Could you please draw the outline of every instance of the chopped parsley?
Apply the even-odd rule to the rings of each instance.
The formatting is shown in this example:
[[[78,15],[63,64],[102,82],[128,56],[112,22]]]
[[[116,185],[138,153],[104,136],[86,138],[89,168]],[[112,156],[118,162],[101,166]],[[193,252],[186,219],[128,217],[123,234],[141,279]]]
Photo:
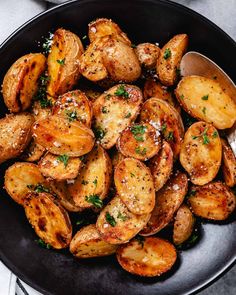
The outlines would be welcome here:
[[[165,135],[165,138],[166,140],[173,141],[174,137],[174,135],[172,131],[170,131],[166,137]]]
[[[200,137],[204,138],[203,139],[203,144],[209,144],[210,142],[209,138],[207,134],[207,132],[208,128],[206,127],[202,133],[200,135],[196,136],[197,135],[193,136],[192,135],[192,139],[196,139]]]
[[[102,113],[108,113],[107,107],[105,106],[103,106],[102,109]]]
[[[40,99],[40,102],[39,100],[41,108],[45,108],[53,106],[52,105],[52,100],[51,99],[44,98]]]
[[[199,233],[197,229],[196,228],[190,237],[187,241],[179,245],[177,245],[177,249],[181,250],[184,249],[189,248],[195,245],[197,241],[198,241],[200,237]]]
[[[184,95],[182,95],[184,94],[180,95],[180,99],[183,100],[184,99]]]
[[[66,110],[65,112],[67,116],[67,118],[69,121],[70,122],[77,120],[78,120],[78,116],[76,111],[72,111]]]
[[[123,221],[126,221],[128,218],[128,216],[124,215],[119,211],[117,217],[119,219]]]
[[[124,85],[120,85],[117,89],[115,93],[113,93],[117,96],[122,96],[127,99],[129,98],[129,94],[126,90]]]
[[[37,239],[39,240],[35,240],[36,243],[43,248],[47,249],[51,249],[52,248],[50,244],[45,243],[42,239]]]
[[[165,122],[161,127],[161,131],[164,132],[165,132],[167,128],[167,124]]]
[[[207,95],[209,94],[205,95],[200,99],[204,100],[208,100],[209,95]]]
[[[212,135],[212,138],[217,138],[218,136],[218,132],[216,131],[214,131]]]
[[[135,173],[134,175],[131,171],[130,175],[132,178],[135,177]]]
[[[101,127],[97,127],[95,128],[94,129],[94,133],[97,140],[102,140],[106,133]]]
[[[65,57],[64,59],[58,60],[57,59],[57,63],[64,66],[65,64]]]
[[[144,134],[147,128],[146,126],[140,125],[135,125],[130,128],[130,129],[135,139],[138,141],[144,142],[143,134]]]
[[[96,178],[93,182],[94,185],[97,186],[97,180]]]
[[[129,111],[125,116],[124,118],[130,118],[131,117],[131,113]]]
[[[135,150],[136,153],[141,155],[144,156],[146,154],[147,150],[146,148],[141,149],[140,147],[136,147]]]
[[[38,82],[38,88],[36,94],[35,93],[34,99],[39,101],[40,103],[41,108],[51,107],[53,105],[52,100],[48,99],[47,97],[47,93],[46,91],[48,82],[50,81],[50,76],[45,75],[41,75]]]
[[[65,154],[58,156],[57,159],[58,160],[63,163],[64,163],[64,167],[66,168],[68,164],[69,156]]]
[[[45,40],[43,44],[42,45],[43,51],[46,55],[47,54],[50,52],[52,43],[53,42],[52,40],[54,35],[51,33],[49,33],[49,37],[45,38]]]
[[[202,111],[204,115],[205,113],[206,115],[206,107],[203,107]]]
[[[108,212],[106,212],[105,217],[107,222],[113,227],[117,226],[116,225],[116,222],[114,217]]]
[[[139,235],[135,237],[135,238],[142,247],[143,248],[145,240],[146,239],[142,236]]]
[[[35,191],[37,193],[45,192],[49,193],[51,191],[43,185],[39,183],[40,184],[35,185],[29,184],[31,185],[27,185],[27,189],[28,188]]]
[[[94,194],[92,195],[86,196],[85,199],[87,202],[92,204],[97,208],[102,208],[103,206],[103,202],[99,197],[98,195]]]
[[[171,50],[168,48],[166,48],[164,53],[164,57],[163,55],[164,59],[168,60],[167,59],[171,57]]]
[[[186,196],[185,198],[187,199],[191,197],[191,196],[195,196],[196,194],[196,190],[191,189],[193,190],[189,191],[189,192]]]

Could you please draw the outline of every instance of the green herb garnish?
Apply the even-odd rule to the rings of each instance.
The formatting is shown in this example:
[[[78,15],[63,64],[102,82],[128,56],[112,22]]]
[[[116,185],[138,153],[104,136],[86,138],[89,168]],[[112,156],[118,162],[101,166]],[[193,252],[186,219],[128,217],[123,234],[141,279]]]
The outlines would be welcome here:
[[[93,182],[94,185],[97,186],[97,180],[96,178]]]
[[[141,155],[144,156],[146,154],[147,150],[146,148],[141,149],[140,147],[136,147],[135,150],[136,153]]]
[[[107,222],[113,227],[117,226],[116,225],[116,222],[113,216],[108,212],[106,212],[105,217]]]
[[[121,214],[121,213],[119,210],[117,217],[119,219],[123,221],[126,221],[128,218],[128,216]]]
[[[69,158],[69,156],[65,154],[58,156],[57,159],[58,160],[63,163],[64,163],[64,167],[66,168],[68,164]]]
[[[197,135],[193,136],[192,135],[192,139],[196,139],[200,137],[204,138],[203,139],[203,144],[209,144],[210,142],[209,138],[207,134],[207,132],[208,128],[205,128],[204,130],[200,135],[196,136]]]
[[[45,243],[42,239],[37,239],[39,240],[35,240],[36,243],[43,248],[47,249],[51,249],[53,247],[49,244]]]
[[[165,122],[161,127],[161,131],[164,132],[165,132],[167,128],[167,124]]]
[[[146,126],[140,125],[135,125],[130,128],[130,129],[134,137],[137,141],[139,141],[143,142],[144,140],[143,136],[142,136],[145,132],[147,128]]]
[[[72,111],[66,110],[65,112],[67,116],[67,118],[69,121],[70,122],[77,120],[78,120],[78,116],[76,111]]]
[[[117,96],[123,96],[123,97],[128,99],[129,98],[129,94],[126,90],[124,85],[120,85],[117,89],[115,93],[113,93]]]
[[[164,59],[167,59],[171,57],[171,51],[168,47],[166,50],[165,48],[164,57],[163,55]]]
[[[166,140],[173,141],[174,137],[174,135],[172,131],[170,131],[166,137],[165,135],[165,138]]]
[[[42,45],[43,51],[46,55],[47,54],[50,52],[52,43],[53,42],[52,40],[54,35],[51,33],[49,33],[49,37],[47,38],[45,38],[45,40],[43,44]]]
[[[37,193],[45,192],[49,193],[51,191],[43,185],[41,184],[34,185],[30,184],[31,185],[27,185],[28,188],[36,192]]]
[[[204,100],[208,100],[209,95],[207,95],[209,94],[205,95],[200,99]]]
[[[131,117],[131,113],[129,111],[125,116],[124,118],[130,118]]]
[[[145,240],[146,239],[142,236],[139,235],[135,237],[135,238],[142,247],[143,248]]]
[[[132,178],[135,177],[135,176],[136,175],[131,172],[130,174]]]
[[[107,107],[105,106],[103,106],[102,109],[102,113],[108,113]]]
[[[205,113],[206,115],[206,107],[203,107],[202,111],[204,115]]]
[[[212,135],[212,138],[217,138],[218,136],[218,132],[216,131],[214,131]]]
[[[58,60],[57,59],[57,63],[61,64],[59,65],[64,65],[65,63],[65,57],[64,59]]]
[[[103,202],[99,197],[98,195],[94,194],[92,195],[86,196],[85,199],[87,202],[92,204],[97,208],[102,208],[103,206]]]
[[[102,140],[106,133],[101,127],[97,127],[95,128],[94,129],[94,133],[97,140]]]

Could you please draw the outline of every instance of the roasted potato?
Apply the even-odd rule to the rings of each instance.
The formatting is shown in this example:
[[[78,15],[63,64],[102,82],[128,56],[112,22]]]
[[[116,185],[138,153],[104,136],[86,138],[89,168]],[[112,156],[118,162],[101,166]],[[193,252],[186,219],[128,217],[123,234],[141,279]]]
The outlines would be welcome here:
[[[160,49],[157,45],[150,43],[141,43],[135,48],[135,52],[141,65],[148,69],[150,69],[155,68],[157,63],[158,57],[160,53]]]
[[[185,134],[181,149],[180,156],[180,161],[185,170],[187,171],[190,176],[191,182],[198,185],[203,185],[213,180],[217,174],[221,163],[222,147],[219,135],[216,129],[213,125],[203,122],[196,122],[190,126]]]
[[[188,188],[188,181],[187,177],[184,173],[178,172],[171,177],[162,189],[159,190],[156,194],[156,203],[153,211],[152,212],[151,217],[146,227],[142,230],[140,234],[144,236],[147,236],[155,234],[161,230],[168,225],[173,218],[175,213],[178,209],[182,203],[187,192]]]
[[[194,228],[195,220],[195,219],[191,211],[187,205],[183,204],[182,204],[178,210],[175,217],[173,233],[173,240],[175,245],[179,245],[183,243],[189,239],[192,234]]]
[[[52,110],[51,106],[43,107],[41,105],[40,101],[36,100],[38,101],[34,101],[32,107],[32,111],[31,111],[34,117],[35,121],[42,119],[44,119],[52,115]]]
[[[40,75],[44,72],[46,65],[46,59],[44,55],[40,53],[30,53],[18,59],[9,69],[5,76],[3,81],[2,90],[4,101],[7,107],[10,111],[15,113],[26,110],[30,107],[32,99],[36,93],[38,86],[37,82]]]
[[[91,129],[80,123],[72,118],[67,119],[59,115],[52,115],[52,116],[36,121],[33,127],[33,136],[36,137],[38,143],[44,147],[52,153],[56,155],[65,155],[72,157],[76,157],[81,156],[87,153],[93,148],[94,142],[94,135]]]
[[[97,220],[96,226],[103,240],[111,244],[120,244],[128,242],[131,239],[146,225],[150,217],[150,214],[138,215],[131,213],[125,205],[120,199],[119,196],[115,196],[112,200],[101,212]]]
[[[176,96],[180,104],[184,109],[187,112],[193,117],[206,122],[211,123],[218,129],[224,129],[232,127],[236,119],[236,104],[228,94],[226,94],[217,81],[205,77],[195,76],[190,76],[182,78],[175,91]]]
[[[31,127],[34,121],[33,117],[28,113],[22,113],[14,115],[6,115],[4,118],[0,119],[0,164],[5,161],[12,158],[19,156],[24,150],[30,142],[32,135],[31,131]]]
[[[172,171],[173,165],[173,153],[169,144],[165,141],[163,141],[161,149],[158,154],[151,159],[149,165],[150,170],[154,180],[154,186],[156,191],[160,190],[162,188],[169,178]]]
[[[36,139],[34,138],[32,138],[31,141],[24,152],[21,156],[21,159],[28,162],[35,162],[39,160],[43,155],[45,152],[46,151],[44,147],[37,143]]]
[[[47,86],[47,91],[50,96],[55,97],[68,91],[76,84],[80,76],[79,68],[78,66],[79,58],[84,51],[83,46],[79,37],[73,33],[67,30],[61,28],[55,31],[53,38],[51,49],[47,61],[48,71],[48,75],[50,78],[49,82]]]
[[[124,130],[122,132],[120,136],[117,141],[117,148],[124,156],[128,157],[132,157],[140,160],[145,161],[151,158],[157,154],[160,149],[161,145],[160,132],[157,133],[154,127],[148,123],[142,123],[140,124],[134,124],[129,126]]]
[[[150,171],[148,167],[138,160],[131,158],[126,158],[118,164],[115,170],[114,176],[114,180],[118,195],[130,211],[135,214],[141,215],[150,213],[153,209],[155,205],[155,192],[153,179]]]
[[[182,57],[187,49],[188,43],[188,36],[185,34],[180,34],[175,36],[161,49],[156,68],[156,70],[159,76],[159,81],[160,79],[161,83],[167,86],[171,86],[175,84],[177,80],[178,76],[178,71],[181,60]]]
[[[226,140],[221,139],[222,147],[222,161],[223,159],[222,166],[223,174],[225,182],[229,187],[232,187],[236,185],[236,158],[231,148],[227,142],[226,141]]]
[[[100,140],[101,144],[105,149],[109,149],[116,144],[117,138],[118,140],[120,134],[131,122],[135,120],[139,112],[141,103],[143,99],[141,90],[137,86],[120,84],[113,87],[100,96],[93,104],[94,120],[95,133],[96,133],[98,140]]]
[[[192,187],[190,196],[188,200],[190,207],[194,214],[200,217],[213,220],[224,220],[228,218],[230,214],[235,210],[236,200],[234,195],[229,188],[220,181],[215,181],[217,182],[212,182],[203,186],[194,186]]]
[[[138,239],[134,239],[127,244],[119,246],[117,253],[117,258],[120,265],[127,271],[133,274],[141,276],[148,277],[159,276],[164,273],[171,269],[177,259],[177,255],[175,247],[170,243],[163,239],[155,237],[148,237],[143,240]]]
[[[75,257],[80,258],[91,258],[96,257],[107,256],[115,253],[118,246],[110,244],[103,240],[101,238],[96,228],[95,224],[91,224],[91,225],[86,226],[79,230],[73,238],[70,244],[70,251]]]
[[[60,249],[68,247],[70,243],[72,236],[72,228],[69,216],[65,209],[59,205],[51,194],[43,192],[44,193],[34,193],[30,192],[24,202],[25,213],[28,220],[34,229],[36,233],[43,241],[51,246],[56,249]]]

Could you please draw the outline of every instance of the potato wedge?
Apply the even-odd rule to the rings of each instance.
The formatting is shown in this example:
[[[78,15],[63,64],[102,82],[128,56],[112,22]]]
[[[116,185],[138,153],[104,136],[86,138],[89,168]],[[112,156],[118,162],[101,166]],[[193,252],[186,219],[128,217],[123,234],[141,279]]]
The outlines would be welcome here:
[[[148,123],[144,123],[140,124],[134,124],[129,126],[124,130],[122,132],[120,136],[117,141],[117,148],[123,155],[127,157],[131,157],[135,158],[139,160],[145,161],[151,158],[157,154],[160,149],[161,145],[160,132],[157,133],[154,127]]]
[[[148,69],[150,69],[155,68],[157,63],[158,57],[160,53],[160,49],[157,45],[150,43],[141,43],[135,48],[135,52],[141,65]]]
[[[195,219],[191,211],[187,205],[183,204],[182,204],[178,210],[175,217],[173,233],[173,241],[175,245],[179,245],[183,243],[189,239],[192,234],[194,228],[195,220]]]
[[[55,97],[68,91],[76,84],[80,76],[79,68],[78,66],[79,58],[84,51],[83,46],[79,37],[73,33],[67,30],[61,28],[55,31],[52,41],[52,44],[50,52],[48,56],[47,62],[48,68],[48,75],[50,78],[49,82],[47,86],[47,91],[50,96]]]
[[[30,53],[18,59],[9,69],[5,76],[3,81],[2,90],[4,101],[7,107],[10,111],[15,113],[26,110],[30,107],[32,100],[37,90],[38,86],[37,82],[39,77],[45,69],[46,65],[46,59],[44,55],[40,53]]]
[[[117,150],[114,150],[116,151],[112,154],[111,159],[114,170],[115,169],[119,163],[120,162],[126,158],[122,153]]]
[[[120,134],[131,122],[135,120],[139,112],[141,103],[143,99],[141,90],[137,87],[132,85],[125,85],[121,84],[115,86],[111,88],[103,94],[95,101],[93,105],[94,119],[95,133],[97,133],[97,137],[100,141],[103,148],[108,149],[115,145],[118,138]]]
[[[212,182],[203,186],[193,186],[191,190],[191,194],[188,200],[190,207],[194,214],[200,217],[212,220],[224,220],[228,218],[230,214],[234,211],[236,204],[236,200],[234,195],[229,188],[220,181],[215,181],[217,182]]]
[[[153,180],[151,173],[148,167],[138,160],[131,158],[126,158],[118,164],[115,170],[114,176],[114,180],[118,195],[130,211],[135,214],[140,215],[146,214],[150,213],[153,209],[155,205],[155,192]]]
[[[134,239],[127,244],[119,246],[117,253],[117,257],[118,261],[122,268],[131,273],[137,275],[147,277],[159,276],[164,273],[171,269],[177,259],[177,255],[175,247],[170,243],[163,239],[155,237],[148,237],[141,241]]]
[[[40,101],[34,101],[33,105],[32,106],[32,111],[31,111],[34,117],[35,121],[42,119],[44,119],[52,115],[52,108],[48,106],[49,107],[41,107],[41,105]]]
[[[28,113],[21,113],[14,115],[6,115],[4,118],[0,119],[0,164],[5,161],[12,158],[19,156],[24,150],[30,142],[32,136],[31,127],[34,121],[33,117]]]
[[[222,147],[222,161],[223,159],[222,166],[223,174],[225,182],[229,187],[232,187],[236,185],[236,158],[231,148],[227,142],[226,141],[226,140],[221,139]]]
[[[103,240],[101,238],[96,228],[96,224],[92,224],[84,227],[76,233],[72,240],[70,244],[70,251],[75,257],[80,258],[89,258],[106,256],[111,255],[115,253],[118,246],[110,244]]]
[[[146,225],[150,217],[150,214],[138,215],[132,214],[120,199],[119,196],[115,196],[112,200],[101,212],[97,220],[96,226],[103,240],[111,244],[120,244],[128,242],[131,239]]]
[[[160,190],[162,188],[169,178],[172,171],[173,165],[173,153],[169,144],[165,141],[163,141],[161,151],[160,149],[159,153],[150,160],[149,167],[154,180],[154,186],[156,191]]]
[[[156,203],[153,211],[152,212],[151,217],[148,223],[144,229],[139,233],[144,236],[147,236],[155,234],[161,230],[166,227],[173,218],[175,213],[178,209],[182,203],[187,192],[188,188],[188,180],[186,174],[178,172],[171,177],[162,189],[159,190],[156,194]]]
[[[44,147],[52,153],[56,155],[61,155],[65,154],[71,157],[78,157],[88,153],[93,147],[94,143],[94,135],[91,129],[76,121],[74,122],[59,115],[52,115],[52,116],[36,121],[33,127],[33,136],[36,137],[38,143]]]
[[[34,229],[36,233],[43,241],[51,246],[56,249],[62,249],[68,247],[70,243],[72,236],[72,228],[69,216],[65,209],[59,205],[51,194],[43,192],[44,193],[32,193],[28,194],[24,202],[25,213],[28,220]]]
[[[37,188],[37,191],[40,191],[40,188],[49,191],[48,185],[42,174],[40,172],[38,166],[32,163],[21,162],[17,162],[8,168],[5,173],[5,178],[4,187],[12,199],[19,204],[22,205],[27,194]]]
[[[175,84],[177,80],[178,76],[178,71],[181,60],[182,57],[187,49],[188,43],[188,36],[185,34],[179,34],[175,36],[169,41],[169,42],[165,44],[163,48],[161,49],[156,68],[157,73],[158,73],[161,83],[167,86],[171,86]]]
[[[140,116],[142,121],[148,122],[159,131],[170,145],[174,155],[175,160],[177,158],[180,152],[183,137],[184,133],[184,129],[182,120],[178,112],[169,104],[165,101],[161,99],[154,98],[150,98],[144,103],[142,107]]]
[[[219,135],[216,129],[213,125],[203,122],[196,122],[190,126],[185,134],[180,154],[180,161],[185,170],[187,171],[190,176],[191,182],[197,185],[203,185],[213,180],[217,174],[220,167],[221,161],[222,151],[222,147]]]
[[[175,91],[176,96],[180,104],[184,109],[187,112],[193,117],[206,122],[211,123],[218,129],[224,129],[232,127],[236,119],[236,104],[229,95],[225,93],[223,89],[217,81],[208,78],[197,76],[189,76],[183,78],[179,83]]]
[[[33,139],[32,137],[31,141],[24,152],[21,156],[21,159],[28,162],[35,162],[39,160],[43,155],[45,152],[46,151],[44,147],[37,143],[37,142],[34,137]]]

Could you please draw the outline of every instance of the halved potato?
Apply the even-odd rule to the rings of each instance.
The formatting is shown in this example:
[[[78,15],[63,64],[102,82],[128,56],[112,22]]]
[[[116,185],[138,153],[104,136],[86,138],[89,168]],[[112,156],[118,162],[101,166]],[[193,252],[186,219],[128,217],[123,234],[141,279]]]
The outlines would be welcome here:
[[[115,196],[112,200],[101,212],[97,220],[96,226],[103,240],[111,244],[120,244],[128,242],[131,239],[146,225],[150,217],[150,214],[138,215],[131,213],[128,209],[120,199],[119,196]]]
[[[141,111],[141,121],[148,122],[159,131],[170,145],[173,152],[175,158],[177,158],[180,152],[181,145],[184,133],[184,129],[182,120],[179,114],[170,104],[163,100],[154,97],[147,100],[143,105]]]
[[[175,217],[173,233],[173,238],[174,244],[179,245],[183,243],[189,239],[192,234],[194,228],[195,220],[195,219],[191,211],[187,205],[183,204],[182,204],[178,210]]]
[[[92,224],[84,227],[76,233],[72,240],[70,244],[70,251],[75,257],[80,258],[89,258],[105,256],[111,255],[115,253],[118,246],[110,244],[103,240],[102,239],[97,230],[95,224]]]
[[[93,104],[94,120],[94,127],[102,146],[106,149],[109,149],[116,144],[116,142],[120,134],[131,122],[135,120],[139,112],[141,103],[143,99],[141,90],[137,86],[120,84],[111,88],[107,91],[102,94]]]
[[[35,162],[37,161],[42,157],[45,152],[45,148],[39,144],[37,142],[34,137],[33,139],[32,137],[31,141],[24,152],[21,156],[21,159],[28,162]]]
[[[136,275],[148,277],[159,276],[164,273],[171,269],[177,259],[177,255],[175,247],[170,243],[163,239],[155,237],[147,237],[140,244],[140,240],[134,239],[127,244],[119,246],[117,253],[117,258],[120,265],[127,271],[131,273]]]
[[[226,140],[221,139],[222,147],[222,161],[223,159],[222,166],[223,174],[225,182],[229,187],[232,187],[236,185],[236,158],[231,148],[227,142],[226,141]]]
[[[114,176],[114,180],[118,195],[130,211],[135,214],[141,215],[150,213],[153,209],[155,205],[155,192],[153,179],[150,171],[148,167],[138,160],[131,158],[126,158],[118,164],[115,170]]]
[[[128,157],[132,157],[140,160],[145,161],[151,158],[159,152],[161,146],[160,133],[157,134],[156,130],[153,126],[148,123],[141,123],[139,124],[134,124],[129,126],[124,130],[122,132],[120,136],[117,141],[117,147],[124,156]]]
[[[18,59],[9,69],[5,76],[3,81],[2,90],[4,101],[7,107],[10,111],[15,113],[18,112],[23,111],[30,107],[33,97],[36,93],[38,86],[37,82],[39,77],[45,69],[46,65],[46,59],[44,55],[40,53],[30,53]]]
[[[160,190],[162,188],[169,178],[172,171],[173,165],[173,153],[169,144],[165,141],[163,141],[161,151],[155,156],[150,160],[149,167],[154,180],[154,186],[156,191]]]
[[[32,111],[31,111],[35,119],[35,121],[42,119],[44,119],[52,115],[52,108],[48,106],[49,107],[46,107],[42,108],[41,105],[40,101],[34,101],[32,107]]]
[[[33,136],[36,137],[38,143],[44,147],[52,153],[57,155],[61,155],[65,154],[72,157],[76,157],[81,156],[89,152],[93,148],[94,142],[94,135],[91,129],[88,128],[82,124],[77,121],[74,122],[59,115],[52,115],[52,116],[36,121],[33,127]]]
[[[169,42],[165,44],[163,48],[161,49],[157,64],[156,70],[159,76],[161,83],[167,86],[171,86],[175,84],[178,77],[178,71],[181,60],[181,59],[183,55],[187,49],[188,43],[188,36],[185,34],[179,34],[175,36],[169,41]]]
[[[203,185],[213,180],[217,174],[221,163],[222,147],[219,135],[216,129],[213,125],[203,122],[196,122],[190,126],[185,134],[181,149],[180,156],[180,161],[185,170],[187,171],[190,176],[191,181],[195,184],[199,185]]]
[[[158,57],[160,53],[160,48],[156,45],[152,43],[141,43],[135,48],[135,52],[141,65],[142,65],[146,68],[150,69],[155,68],[157,63]]]
[[[34,229],[36,233],[43,241],[51,246],[56,249],[60,249],[68,247],[72,237],[72,228],[69,216],[65,209],[59,205],[51,194],[47,193],[34,193],[30,192],[24,202],[25,213],[28,220]]]
[[[193,186],[191,190],[192,192],[188,200],[190,207],[194,214],[200,217],[208,219],[217,220],[224,220],[228,218],[230,214],[235,210],[236,200],[234,195],[228,187],[218,180],[217,182],[212,182],[203,186]]]
[[[24,150],[30,142],[32,136],[31,127],[34,121],[33,116],[28,113],[21,113],[14,115],[6,115],[4,118],[0,119],[0,164],[5,161],[12,158],[19,156]]]
[[[80,57],[84,51],[83,46],[79,37],[73,33],[67,30],[61,28],[55,31],[52,41],[52,44],[50,52],[48,56],[47,62],[48,68],[48,75],[50,78],[49,82],[47,86],[47,91],[50,96],[55,97],[68,91],[76,84],[80,76],[78,64]]]
[[[77,206],[83,209],[96,207],[101,208],[102,206],[102,200],[107,196],[111,181],[112,167],[111,161],[105,150],[98,144],[87,156],[86,161],[84,165],[81,169],[79,175],[75,180],[74,184],[68,184],[68,191]],[[96,206],[96,200],[98,201],[98,205]]]
[[[44,187],[48,188],[48,185],[42,174],[40,172],[38,166],[32,163],[21,162],[17,162],[8,168],[5,173],[5,178],[4,187],[13,200],[19,204],[23,205],[26,195],[30,192],[36,187],[40,185]]]
[[[232,98],[227,94],[217,81],[205,77],[195,76],[190,76],[182,78],[175,91],[176,96],[179,102],[186,112],[187,112],[193,117],[206,122],[211,123],[218,129],[224,129],[232,127],[236,119],[236,105]]]
[[[179,172],[175,173],[177,174],[172,175],[168,182],[165,185],[165,186],[156,193],[156,203],[153,211],[152,212],[151,217],[146,227],[142,230],[140,234],[144,236],[147,236],[155,234],[161,230],[168,225],[173,218],[175,213],[178,209],[182,203],[187,192],[188,188],[188,180],[186,174]]]

